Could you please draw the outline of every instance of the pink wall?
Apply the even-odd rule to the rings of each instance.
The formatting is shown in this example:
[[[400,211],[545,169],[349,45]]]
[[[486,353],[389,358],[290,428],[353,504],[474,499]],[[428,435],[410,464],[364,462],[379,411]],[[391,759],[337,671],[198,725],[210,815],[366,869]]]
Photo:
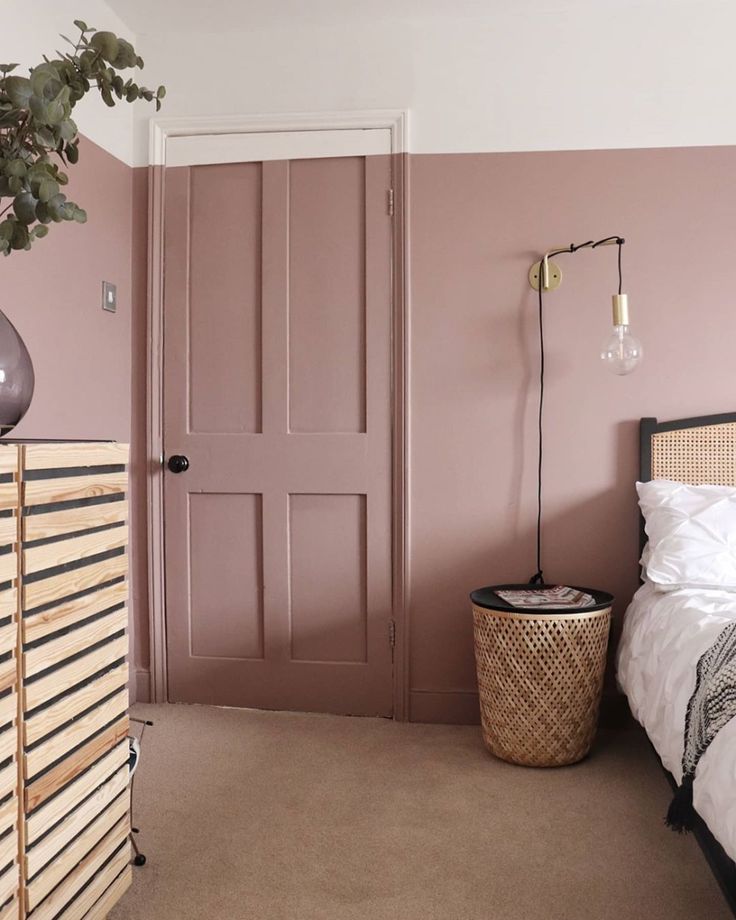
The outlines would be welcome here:
[[[536,378],[537,371],[536,302],[525,278],[534,255],[548,247],[616,233],[625,236],[624,273],[635,329],[646,345],[646,365],[629,378],[610,377],[600,364],[597,351],[609,328],[610,297],[616,282],[614,249],[559,257],[564,285],[547,299],[546,573],[549,579],[586,583],[613,591],[619,599],[619,614],[637,584],[637,516],[633,485],[637,472],[637,421],[642,414],[669,418],[733,410],[736,388],[732,351],[736,323],[731,294],[735,148],[702,148],[521,154],[421,155],[411,156],[411,497],[410,664],[411,714],[414,719],[468,721],[477,718],[468,591],[481,584],[529,577],[533,569]],[[90,215],[87,226],[58,225],[33,251],[0,260],[0,304],[25,338],[37,369],[37,390],[31,410],[16,434],[29,437],[98,437],[132,441],[133,532],[131,589],[138,696],[146,697],[149,661],[146,594],[145,499],[146,229],[147,170],[132,170],[87,140],[71,187]],[[112,316],[99,309],[102,278],[118,283],[119,312]]]
[[[649,414],[665,419],[735,410],[736,404],[734,277],[735,151],[732,147],[587,152],[412,156],[411,161],[411,714],[414,719],[461,721],[477,719],[468,590],[483,584],[529,578],[534,569],[534,551],[537,370],[536,296],[528,286],[527,272],[536,252],[615,233],[624,236],[624,287],[630,296],[633,327],[645,344],[645,364],[636,374],[620,379],[601,367],[597,352],[610,327],[610,298],[616,284],[615,249],[605,249],[559,257],[564,284],[545,300],[547,343],[545,526],[547,579],[599,586],[617,595],[619,616],[637,584],[638,518],[633,484],[638,472],[638,418]]]
[[[0,260],[0,305],[24,338],[34,363],[37,385],[29,412],[14,433],[19,437],[128,439],[130,431],[130,368],[132,192],[132,170],[94,144],[83,139],[78,167],[70,169],[69,196],[88,211],[87,224],[52,224],[47,238],[36,243],[31,251],[16,253]],[[101,286],[103,278],[118,285],[118,312],[114,315],[101,310]]]
[[[70,169],[69,195],[88,211],[88,223],[52,225],[48,238],[38,242],[30,252],[21,252],[0,260],[0,305],[23,336],[34,363],[36,386],[32,407],[13,435],[22,438],[96,438],[129,441],[131,426],[131,365],[132,267],[145,270],[145,255],[138,244],[134,264],[132,212],[133,170],[91,142],[83,138],[78,166]],[[103,278],[117,284],[118,308],[116,315],[101,310],[101,285]],[[133,569],[131,592],[134,603],[143,586],[135,571],[141,552],[145,562],[145,545],[134,542],[131,551]],[[145,296],[136,303],[136,317],[145,316]],[[145,607],[137,618],[144,621]]]

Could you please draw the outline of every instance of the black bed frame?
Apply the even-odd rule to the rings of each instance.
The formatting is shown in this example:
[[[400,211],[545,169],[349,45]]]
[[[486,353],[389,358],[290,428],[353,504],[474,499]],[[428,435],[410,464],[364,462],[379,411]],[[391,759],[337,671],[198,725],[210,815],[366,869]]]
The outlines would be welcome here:
[[[693,833],[719,885],[732,912],[736,918],[736,865],[713,835],[702,818],[696,812]],[[640,481],[649,481],[651,477],[651,438],[655,433],[730,423],[736,423],[736,413],[727,413],[717,415],[703,416],[659,423],[656,418],[642,418],[640,422]],[[673,790],[678,788],[674,778],[659,762]],[[640,547],[642,550],[645,541],[644,522],[642,516],[640,532]]]

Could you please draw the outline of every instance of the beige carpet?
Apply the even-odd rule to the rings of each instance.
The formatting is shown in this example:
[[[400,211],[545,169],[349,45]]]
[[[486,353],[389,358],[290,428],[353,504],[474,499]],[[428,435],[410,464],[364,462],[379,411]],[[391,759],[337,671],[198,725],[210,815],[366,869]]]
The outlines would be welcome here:
[[[142,762],[136,782],[136,819],[148,865],[135,871],[134,886],[108,920],[425,920],[726,920],[731,916],[694,840],[667,832],[662,823],[670,791],[640,731],[629,728],[602,736],[592,757],[579,766],[547,771],[514,767],[490,758],[481,745],[477,728],[402,724],[380,720],[229,710],[191,706],[139,706],[137,712],[156,721],[146,732]]]

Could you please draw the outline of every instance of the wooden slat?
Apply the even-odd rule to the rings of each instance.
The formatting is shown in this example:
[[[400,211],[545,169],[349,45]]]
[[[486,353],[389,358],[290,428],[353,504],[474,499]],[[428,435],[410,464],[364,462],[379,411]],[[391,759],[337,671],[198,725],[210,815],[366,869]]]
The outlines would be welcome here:
[[[11,623],[0,628],[0,655],[15,650],[17,643],[17,627],[16,623]]]
[[[4,726],[16,719],[17,713],[17,696],[14,691],[0,698],[0,727]]]
[[[104,863],[127,837],[127,819],[123,818],[108,833],[84,858],[66,878],[34,911],[34,920],[52,920],[58,916],[80,918],[84,913],[75,905],[70,904],[64,913],[60,914],[63,909],[87,882],[94,877]],[[128,847],[123,846],[123,853],[127,855]]]
[[[14,617],[17,613],[18,601],[17,603],[18,591],[17,587],[13,586],[11,588],[0,591],[0,620],[10,616]]]
[[[15,793],[18,783],[18,768],[17,764],[14,760],[0,771],[0,800],[11,793]]]
[[[105,920],[112,909],[121,899],[132,883],[132,868],[127,865],[99,899],[85,915],[82,920]],[[95,892],[106,883],[117,867],[118,863],[122,865],[123,859],[116,857],[111,864],[110,871],[106,868],[100,879],[95,881],[83,894],[80,898],[80,906],[83,899],[85,903],[91,898],[93,885],[95,885]],[[64,915],[60,920],[72,920],[71,916]],[[113,868],[112,863],[117,864]]]
[[[24,755],[24,774],[26,778],[34,776],[59,759],[105,725],[128,709],[128,695],[127,688],[123,688],[106,702],[98,706],[86,715],[55,734]]]
[[[4,909],[0,913],[0,920],[19,920],[20,912],[20,901],[15,897],[12,902],[8,903]]]
[[[0,517],[0,546],[18,543],[18,520],[16,515],[4,516]]]
[[[30,910],[37,906],[68,873],[72,867],[76,866],[105,835],[122,819],[128,815],[129,803],[126,796],[122,796],[102,813],[74,839],[72,843],[49,864],[27,887],[27,903]]]
[[[18,734],[15,725],[11,725],[0,733],[0,763],[17,754],[18,744]]]
[[[0,868],[5,867],[8,863],[13,862],[17,864],[18,856],[18,834],[16,829],[14,829],[0,840]]]
[[[23,703],[25,711],[33,709],[45,702],[67,691],[119,659],[124,658],[128,651],[128,637],[124,635],[112,641],[47,675],[23,686]]]
[[[127,663],[123,663],[104,674],[96,680],[63,697],[59,701],[23,721],[24,746],[29,746],[66,723],[118,688],[124,687],[128,682],[129,671]]]
[[[126,575],[128,570],[128,557],[126,553],[64,573],[23,585],[23,610],[30,610],[104,583],[117,577]]]
[[[11,826],[16,826],[18,819],[18,803],[17,798],[11,798],[0,807],[0,833],[4,832]]]
[[[17,663],[14,656],[0,664],[0,692],[4,691],[15,684],[17,680]]]
[[[25,875],[29,878],[35,875],[65,847],[72,841],[76,839],[81,832],[95,817],[103,812],[109,804],[128,788],[130,779],[128,769],[124,767],[120,769],[91,796],[73,811],[49,834],[38,844],[30,849],[25,858]],[[126,810],[130,805],[130,795],[128,791],[123,797]]]
[[[23,571],[25,575],[31,574],[93,556],[128,544],[128,526],[122,525],[104,531],[83,535],[23,550]],[[4,556],[0,556],[0,580],[3,573],[1,566]]]
[[[108,524],[126,521],[128,517],[129,507],[127,500],[85,506],[47,513],[37,513],[22,518],[22,539],[27,542],[58,536]]]
[[[26,844],[31,844],[63,818],[81,801],[88,796],[129,760],[129,748],[127,739],[120,743],[103,757],[83,775],[76,779],[65,789],[26,820]]]
[[[0,473],[5,474],[17,474],[19,467],[19,452],[18,445],[2,444],[0,447]]]
[[[30,678],[101,641],[119,631],[126,628],[128,623],[128,608],[122,607],[109,614],[70,631],[28,650],[23,653],[23,672],[25,678]]]
[[[27,644],[126,601],[128,600],[129,584],[123,581],[105,587],[84,596],[53,607],[40,613],[24,617],[22,623],[24,644]]]
[[[22,490],[24,507],[50,503],[86,499],[123,492],[127,489],[127,472],[118,473],[98,473],[93,475],[34,480],[24,482]],[[7,504],[3,504],[2,484],[0,484],[0,508],[14,507],[17,497],[12,498],[12,491],[8,493]],[[10,482],[9,486],[15,488],[15,484]]]
[[[128,444],[92,442],[88,443],[78,442],[59,444],[36,444],[24,446],[24,470],[34,470],[109,465],[128,464],[129,448]]]
[[[0,510],[18,510],[19,485],[17,482],[0,483]]]
[[[27,785],[24,791],[24,804],[27,812],[32,811],[67,784],[75,779],[97,759],[127,736],[128,728],[128,720],[126,716],[84,745],[72,755],[33,782]]]
[[[12,551],[13,552],[0,554],[0,582],[4,582],[12,580],[17,577],[17,556],[16,552]]]
[[[0,904],[18,892],[20,879],[19,865],[16,861],[7,871],[0,876]]]

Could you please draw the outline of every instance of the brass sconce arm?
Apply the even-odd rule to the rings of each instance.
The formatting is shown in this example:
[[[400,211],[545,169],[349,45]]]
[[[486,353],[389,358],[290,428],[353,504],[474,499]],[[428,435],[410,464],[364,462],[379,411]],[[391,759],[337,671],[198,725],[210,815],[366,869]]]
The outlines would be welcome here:
[[[566,253],[574,253],[585,248],[593,249],[605,245],[619,245],[619,294],[621,294],[620,272],[621,252],[621,246],[625,243],[625,239],[617,235],[613,235],[597,241],[590,240],[579,244],[571,244],[566,247],[553,248],[545,253],[541,260],[533,264],[529,273],[530,285],[538,291],[541,277],[543,291],[555,290],[560,285],[562,276],[558,267],[551,261],[555,256]]]

